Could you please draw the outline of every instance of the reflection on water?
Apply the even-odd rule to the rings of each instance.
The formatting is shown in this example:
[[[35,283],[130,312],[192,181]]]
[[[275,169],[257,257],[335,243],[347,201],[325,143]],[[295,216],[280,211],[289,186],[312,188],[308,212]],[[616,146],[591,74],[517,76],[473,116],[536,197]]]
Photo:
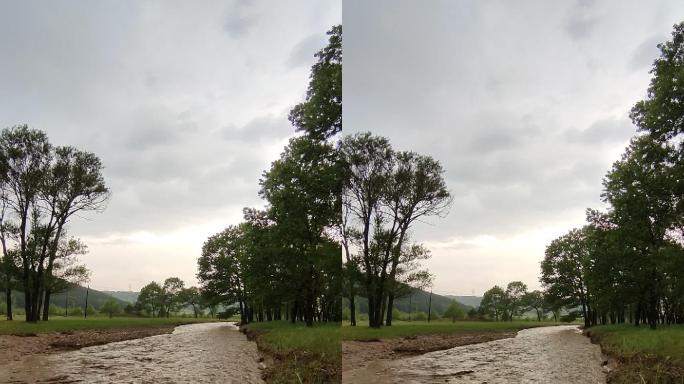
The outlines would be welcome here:
[[[43,356],[35,356],[11,366],[9,376],[10,382],[19,383],[262,383],[257,363],[258,356],[255,344],[250,342],[231,323],[207,323],[178,326],[173,333],[85,348],[76,351]]]
[[[388,362],[375,363],[364,369],[349,373],[350,378],[342,381],[352,383],[486,383],[490,384],[507,383],[552,383],[556,384],[605,383],[605,375],[602,365],[603,359],[599,347],[590,343],[589,339],[582,336],[577,326],[560,326],[528,329],[520,331],[516,337],[478,344],[469,345]]]

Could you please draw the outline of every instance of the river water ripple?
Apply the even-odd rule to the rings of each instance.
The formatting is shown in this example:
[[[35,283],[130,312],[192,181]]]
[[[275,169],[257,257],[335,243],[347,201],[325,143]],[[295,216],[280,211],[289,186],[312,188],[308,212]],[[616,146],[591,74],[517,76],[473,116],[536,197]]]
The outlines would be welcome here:
[[[250,342],[230,323],[205,323],[179,326],[172,333],[84,348],[79,350],[51,355],[35,356],[11,367],[9,374],[10,382],[17,383],[165,383],[171,384],[193,383],[263,383],[257,363],[258,355],[255,344]]]
[[[478,344],[468,345],[388,362],[376,362],[363,369],[365,372],[353,372],[354,379],[342,381],[349,383],[402,383],[413,384],[436,383],[478,383],[497,384],[510,383],[601,384],[606,382],[605,372],[602,366],[603,358],[599,347],[590,343],[589,339],[581,334],[577,326],[555,326],[528,329],[520,331],[515,338],[504,339]]]

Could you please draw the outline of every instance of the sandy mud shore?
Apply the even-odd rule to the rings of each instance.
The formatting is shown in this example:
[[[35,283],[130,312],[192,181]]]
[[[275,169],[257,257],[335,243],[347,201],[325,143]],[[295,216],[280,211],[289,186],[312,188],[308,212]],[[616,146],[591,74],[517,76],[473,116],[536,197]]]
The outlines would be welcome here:
[[[251,342],[230,323],[200,323],[177,326],[173,332],[86,347],[76,350],[59,353],[36,354],[0,367],[7,382],[20,384],[37,383],[82,383],[86,384],[143,383],[191,384],[204,383],[224,383],[229,384],[248,383],[263,384],[256,345]]]
[[[515,337],[516,332],[468,332],[464,333],[421,335],[370,341],[343,341],[342,345],[343,353],[343,361],[342,366],[343,372],[364,367],[374,362],[385,360],[393,360],[409,356],[417,355],[429,352],[443,350],[466,345],[487,342],[502,339]]]
[[[173,325],[150,328],[109,329],[103,330],[86,330],[32,334],[19,336],[15,335],[0,335],[0,367],[23,359],[30,356],[75,350],[86,347],[121,341],[136,339],[157,335],[173,333],[175,326]]]
[[[598,346],[591,343],[587,337],[583,336],[577,326],[555,326],[521,330],[515,337],[480,343],[460,346],[444,350],[390,360],[374,360],[360,368],[351,369],[343,373],[343,383],[368,384],[403,383],[411,384],[444,383],[471,383],[508,384],[513,383],[602,384],[606,382],[605,360]]]

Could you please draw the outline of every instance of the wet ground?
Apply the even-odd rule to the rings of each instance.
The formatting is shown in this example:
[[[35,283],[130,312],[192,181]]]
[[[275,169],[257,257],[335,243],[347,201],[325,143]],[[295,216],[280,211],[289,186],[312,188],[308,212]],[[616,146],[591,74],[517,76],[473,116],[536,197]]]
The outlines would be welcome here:
[[[558,326],[527,329],[519,332],[516,337],[477,344],[468,345],[392,361],[375,361],[362,368],[344,372],[343,383],[373,384],[396,383],[420,384],[425,383],[485,383],[489,384],[518,383],[590,384],[605,383],[605,372],[602,364],[604,360],[599,347],[590,343],[589,339],[581,334],[577,326]]]
[[[47,355],[37,355],[2,367],[2,379],[9,378],[9,383],[205,383],[262,383],[258,366],[258,354],[255,344],[249,341],[231,323],[202,323],[179,326],[172,333],[84,348],[76,351]]]

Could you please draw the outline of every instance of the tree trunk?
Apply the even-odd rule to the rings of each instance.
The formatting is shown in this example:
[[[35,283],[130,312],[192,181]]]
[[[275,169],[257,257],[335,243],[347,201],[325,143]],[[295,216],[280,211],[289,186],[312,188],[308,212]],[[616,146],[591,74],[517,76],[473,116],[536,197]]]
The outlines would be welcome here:
[[[356,326],[356,322],[355,303],[355,292],[352,291],[352,293],[350,296],[350,320],[351,326]]]
[[[386,326],[391,326],[392,324],[393,315],[392,311],[393,311],[394,296],[394,292],[393,291],[389,293],[387,301],[387,308],[386,323],[385,321]]]
[[[313,327],[314,317],[314,302],[313,293],[311,287],[309,286],[306,291],[306,296],[304,312],[306,327]]]
[[[25,301],[24,305],[25,309],[26,322],[35,322],[36,320],[33,315],[31,305],[32,299],[30,283],[28,275],[28,272],[27,272],[24,279],[24,285],[25,293],[24,291]]]
[[[375,294],[373,289],[372,293],[369,289],[368,300],[368,309],[369,323],[369,327],[373,327],[375,328],[379,327],[375,320]]]
[[[38,300],[36,308],[36,319],[40,320],[41,319],[42,309],[44,303],[43,299],[44,295],[44,292],[40,291],[38,295]]]
[[[6,319],[11,321],[12,319],[13,321],[12,304],[12,291],[10,287],[9,289],[9,282],[8,284],[8,289],[7,287],[5,292],[6,300]]]
[[[381,310],[381,312],[380,316],[381,320],[384,320],[386,315],[387,307],[387,302],[388,298],[387,295],[383,295]],[[382,322],[381,325],[383,325]]]

